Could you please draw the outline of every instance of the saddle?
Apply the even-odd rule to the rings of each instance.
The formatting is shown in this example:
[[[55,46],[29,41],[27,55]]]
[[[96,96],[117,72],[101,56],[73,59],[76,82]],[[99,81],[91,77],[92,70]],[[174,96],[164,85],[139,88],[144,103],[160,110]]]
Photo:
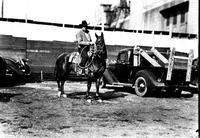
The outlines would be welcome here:
[[[79,53],[78,52],[75,52],[71,53],[69,57],[69,61],[67,62],[76,63],[74,64],[79,64],[81,61],[81,57]]]
[[[68,62],[70,62],[75,64],[74,72],[78,75],[87,75],[88,73],[88,69],[87,68],[83,69],[78,65],[81,63],[81,59],[82,59],[80,54],[78,52],[74,52],[70,54]],[[86,53],[89,55],[87,56],[91,56],[91,52]],[[84,69],[84,74],[83,72]]]
[[[69,58],[68,62],[75,63],[75,64],[79,64],[81,61],[81,55],[77,52],[72,52],[69,57]],[[89,51],[87,52],[88,56],[89,57],[93,56],[92,55],[91,51]]]

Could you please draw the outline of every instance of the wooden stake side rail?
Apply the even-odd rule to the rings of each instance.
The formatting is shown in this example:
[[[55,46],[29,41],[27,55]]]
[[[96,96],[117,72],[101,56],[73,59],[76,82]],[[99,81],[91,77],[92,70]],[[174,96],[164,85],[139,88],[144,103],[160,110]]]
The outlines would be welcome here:
[[[161,60],[164,64],[168,64],[169,61],[158,51],[153,47],[152,49],[151,47],[151,50],[157,58]]]
[[[161,67],[161,65],[157,63],[157,61],[149,56],[144,50],[140,49],[140,54],[150,63],[155,67]]]
[[[191,49],[189,53],[189,55],[187,67],[186,80],[186,82],[189,82],[191,79],[192,63],[192,61],[194,57],[194,53],[192,49]]]
[[[166,80],[171,80],[173,67],[174,65],[174,58],[175,52],[175,48],[173,47],[170,53],[169,62],[168,67]]]
[[[167,71],[166,80],[170,81],[172,78],[173,71],[174,69],[181,70],[186,70],[186,76],[185,78],[186,82],[189,82],[191,78],[192,62],[194,55],[194,54],[193,50],[190,50],[189,53],[185,53],[177,52],[175,49],[175,47],[172,48],[170,52],[169,59],[168,59],[161,54],[158,50],[153,47],[152,47],[150,51],[146,51],[142,49],[137,49],[139,54],[134,56],[134,61],[136,58],[135,56],[141,56],[145,58],[152,66],[157,67],[162,67],[167,68]],[[163,63],[162,65],[157,62],[157,60],[152,57],[151,57],[153,53],[157,58],[159,60]],[[134,66],[137,66],[138,64],[139,63],[135,62]],[[135,48],[134,51],[135,52],[136,52]]]

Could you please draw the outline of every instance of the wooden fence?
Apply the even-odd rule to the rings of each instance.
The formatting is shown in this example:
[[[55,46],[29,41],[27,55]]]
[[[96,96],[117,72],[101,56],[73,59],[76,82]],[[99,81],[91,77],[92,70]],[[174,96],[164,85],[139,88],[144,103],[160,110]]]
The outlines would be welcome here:
[[[44,79],[50,77],[45,75],[46,74],[53,76],[51,75],[53,75],[56,58],[62,53],[65,52],[69,53],[75,51],[76,51],[76,47],[75,43],[71,42],[53,41],[46,41],[32,40],[28,40],[25,38],[18,37],[14,37],[10,35],[0,35],[0,56],[12,58],[17,60],[20,58],[25,58],[29,59],[29,64],[31,68],[31,71],[33,74],[37,74],[37,76],[42,72],[44,76]],[[130,46],[109,45],[107,46],[108,56],[108,60],[112,60],[116,59],[117,54],[119,50],[123,48],[130,47]]]

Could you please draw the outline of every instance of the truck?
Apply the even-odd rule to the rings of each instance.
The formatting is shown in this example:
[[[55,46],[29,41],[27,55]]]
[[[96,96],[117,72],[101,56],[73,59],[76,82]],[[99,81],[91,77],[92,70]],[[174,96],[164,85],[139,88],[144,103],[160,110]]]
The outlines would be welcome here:
[[[136,94],[141,97],[147,96],[159,91],[162,92],[168,92],[173,93],[180,96],[182,91],[188,88],[191,82],[192,62],[193,62],[194,54],[192,48],[188,53],[184,52],[176,51],[175,47],[172,48],[168,47],[159,47],[139,46],[137,45],[132,47],[120,50],[117,56],[116,60],[108,64],[101,80],[101,87],[106,87],[107,85],[125,87],[129,87],[133,88]]]

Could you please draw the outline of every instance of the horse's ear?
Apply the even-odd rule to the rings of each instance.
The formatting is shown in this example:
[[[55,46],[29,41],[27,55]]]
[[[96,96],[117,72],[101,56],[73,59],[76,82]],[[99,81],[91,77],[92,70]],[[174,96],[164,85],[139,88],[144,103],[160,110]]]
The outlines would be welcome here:
[[[98,36],[95,32],[95,37],[98,38]]]
[[[102,38],[104,35],[102,31],[101,34]]]

